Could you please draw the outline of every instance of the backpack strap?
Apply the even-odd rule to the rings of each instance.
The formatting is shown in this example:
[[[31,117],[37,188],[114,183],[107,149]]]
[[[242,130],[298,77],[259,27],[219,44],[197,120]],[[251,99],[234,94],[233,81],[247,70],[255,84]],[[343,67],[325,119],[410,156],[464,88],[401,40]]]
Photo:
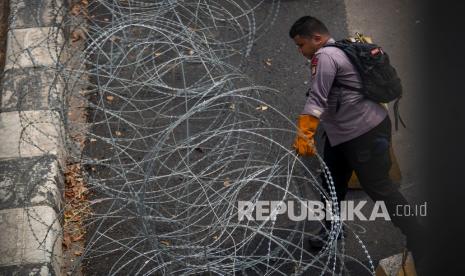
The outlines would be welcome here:
[[[335,87],[339,87],[354,91],[363,92],[363,88],[359,88],[350,86],[345,84],[340,83],[336,78],[333,83],[334,88]]]
[[[398,128],[398,123],[400,120],[400,122],[405,129],[406,127],[406,125],[400,115],[399,110],[400,98],[398,98],[394,103],[393,107],[395,123],[395,129],[397,132]]]
[[[363,90],[363,88],[358,88],[354,87],[344,84],[340,83],[336,78],[333,82],[332,86],[335,87],[344,88],[350,90],[356,91],[358,92],[362,92]],[[338,97],[337,99],[336,106],[336,112],[338,112],[341,104],[342,92],[341,92]]]

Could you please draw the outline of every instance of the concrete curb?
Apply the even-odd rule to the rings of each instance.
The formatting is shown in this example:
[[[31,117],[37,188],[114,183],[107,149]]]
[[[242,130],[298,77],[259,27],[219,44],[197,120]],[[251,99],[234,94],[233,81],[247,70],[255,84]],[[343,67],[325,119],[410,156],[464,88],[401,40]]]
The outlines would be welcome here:
[[[61,275],[62,257],[62,217],[61,212],[63,205],[63,169],[65,157],[64,134],[60,111],[59,100],[64,92],[64,86],[55,73],[65,41],[60,25],[63,18],[65,0],[10,0],[10,12],[6,59],[1,92],[0,137],[0,221],[2,228],[0,235],[0,275]]]

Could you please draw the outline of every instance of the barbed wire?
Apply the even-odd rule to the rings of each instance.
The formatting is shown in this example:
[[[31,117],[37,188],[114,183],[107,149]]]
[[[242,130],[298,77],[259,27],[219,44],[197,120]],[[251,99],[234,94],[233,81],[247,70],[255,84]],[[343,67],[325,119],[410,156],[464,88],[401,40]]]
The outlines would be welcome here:
[[[343,228],[340,220],[332,224],[325,247],[317,253],[307,248],[307,240],[315,234],[315,224],[305,221],[294,222],[283,216],[262,221],[239,220],[238,201],[291,201],[304,204],[307,200],[325,198],[333,204],[334,217],[339,217],[336,195],[329,171],[320,157],[313,157],[311,166],[295,155],[287,140],[295,135],[294,120],[279,107],[268,104],[267,97],[280,97],[285,105],[291,106],[281,92],[268,87],[257,85],[243,73],[254,44],[275,22],[280,9],[280,0],[259,1],[239,0],[158,0],[96,0],[73,2],[70,7],[56,5],[53,18],[58,27],[42,29],[42,39],[9,57],[12,70],[28,70],[29,66],[47,72],[39,90],[47,94],[37,105],[53,114],[48,124],[55,126],[57,135],[49,139],[64,145],[68,155],[86,169],[89,206],[83,223],[88,232],[80,259],[86,267],[104,263],[106,274],[147,275],[228,275],[233,274],[256,275],[299,275],[311,271],[316,274],[342,274],[345,260],[350,258],[345,250],[345,242],[337,240]],[[20,111],[23,128],[38,126],[38,121],[31,115],[28,100],[17,100],[14,107]],[[361,239],[355,235],[368,260],[368,267],[363,261],[355,260],[370,273],[374,273],[374,268],[369,254]],[[316,168],[320,168],[330,184],[329,194],[322,189]],[[88,121],[78,122],[71,118],[73,112],[85,108]],[[82,136],[83,150],[77,149],[69,134],[76,132]],[[32,91],[17,90],[17,99],[35,97]],[[37,51],[50,58],[37,62],[35,58]],[[265,16],[256,16],[257,9],[269,9]],[[36,131],[46,136],[50,133],[41,127],[36,127]],[[25,144],[33,144],[36,138],[24,139]],[[81,43],[81,48],[72,47],[72,43]],[[61,121],[64,128],[59,127],[55,120]],[[69,43],[63,44],[64,37],[69,38]],[[57,87],[64,87],[63,96]]]

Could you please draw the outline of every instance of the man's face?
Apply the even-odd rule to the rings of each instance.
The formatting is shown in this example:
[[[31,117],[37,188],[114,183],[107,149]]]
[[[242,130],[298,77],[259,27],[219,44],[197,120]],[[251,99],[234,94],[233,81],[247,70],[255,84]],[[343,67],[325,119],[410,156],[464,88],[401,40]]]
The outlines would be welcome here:
[[[323,39],[321,35],[317,34],[310,36],[302,36],[298,35],[293,38],[294,41],[298,48],[300,53],[305,57],[309,59],[311,59],[315,53],[323,44]]]

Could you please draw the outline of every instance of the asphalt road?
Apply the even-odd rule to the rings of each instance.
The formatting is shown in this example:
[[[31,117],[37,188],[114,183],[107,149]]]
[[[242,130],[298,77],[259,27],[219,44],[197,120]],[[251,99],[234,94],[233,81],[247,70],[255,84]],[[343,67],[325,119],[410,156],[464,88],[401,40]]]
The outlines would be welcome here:
[[[370,1],[383,3],[384,16],[378,17],[380,12],[373,12],[381,7],[378,5],[368,6],[362,1],[346,1],[332,0],[318,1],[296,0],[282,0],[279,13],[273,26],[255,43],[251,53],[243,67],[243,71],[255,84],[267,86],[282,92],[284,98],[280,98],[273,94],[262,94],[263,99],[279,109],[290,118],[296,119],[305,102],[305,94],[309,85],[309,67],[307,61],[300,56],[288,33],[289,28],[296,19],[309,14],[318,17],[326,23],[334,38],[338,39],[347,37],[349,30],[370,28],[375,39],[391,53],[394,63],[398,65],[400,72],[408,88],[415,86],[411,79],[413,70],[405,60],[404,49],[409,49],[411,25],[418,24],[417,20],[412,21],[414,16],[410,13],[410,7],[405,7],[400,0],[392,1]],[[361,222],[349,222],[349,224],[357,235],[363,240],[375,266],[380,259],[401,252],[404,240],[401,233],[387,221]],[[94,255],[84,263],[86,275],[105,275],[112,271],[113,264],[121,261],[121,255],[117,252],[103,256]],[[357,262],[369,265],[363,251],[351,234],[346,241],[346,253],[354,259],[346,262],[347,270],[345,275],[369,275]],[[407,183],[414,183],[413,167],[406,165],[408,158],[404,158],[402,152],[408,152],[407,156],[413,156],[409,132],[403,132],[394,136],[394,143],[401,145],[396,148],[401,159],[401,166]],[[99,229],[105,229],[106,224],[112,229],[107,233],[117,240],[133,236],[135,229],[126,224],[114,228],[116,218],[98,222],[104,225]],[[111,150],[99,143],[87,147],[86,154],[93,158],[103,159],[109,155]],[[97,173],[89,167],[90,173],[97,179],[101,177],[109,178],[113,173],[107,168],[97,166]],[[357,190],[349,192],[348,199],[367,200],[366,193]],[[416,196],[418,191],[415,185],[409,185],[406,194],[412,197]],[[106,136],[106,129],[96,126],[92,131],[99,136]],[[96,17],[108,17],[104,9],[96,9],[92,11]],[[118,272],[117,275],[126,275],[134,273],[135,269],[129,267]],[[101,203],[95,213],[105,213],[110,206]],[[112,108],[118,110],[124,102],[113,101]],[[283,143],[291,145],[293,136],[283,137]],[[105,192],[95,191],[94,199],[105,197]],[[268,10],[265,4],[262,9],[257,11],[258,18]],[[402,15],[400,20],[391,20],[390,13]],[[98,121],[103,118],[97,111],[91,120]],[[104,183],[108,186],[120,187],[121,183],[111,182]],[[118,215],[131,214],[133,206],[129,206],[127,212],[124,211]],[[144,156],[135,152],[131,155],[136,159]],[[376,19],[376,26],[382,26],[381,30],[374,27],[371,22]],[[88,237],[90,242],[92,235],[93,225],[90,229]],[[98,102],[99,98],[95,96],[91,101]],[[314,275],[315,272],[307,272],[306,275]],[[405,96],[407,101],[413,96]],[[355,19],[363,18],[361,23]],[[409,110],[407,104],[403,111]],[[131,131],[123,128],[122,132]],[[347,7],[346,2],[352,3]]]

